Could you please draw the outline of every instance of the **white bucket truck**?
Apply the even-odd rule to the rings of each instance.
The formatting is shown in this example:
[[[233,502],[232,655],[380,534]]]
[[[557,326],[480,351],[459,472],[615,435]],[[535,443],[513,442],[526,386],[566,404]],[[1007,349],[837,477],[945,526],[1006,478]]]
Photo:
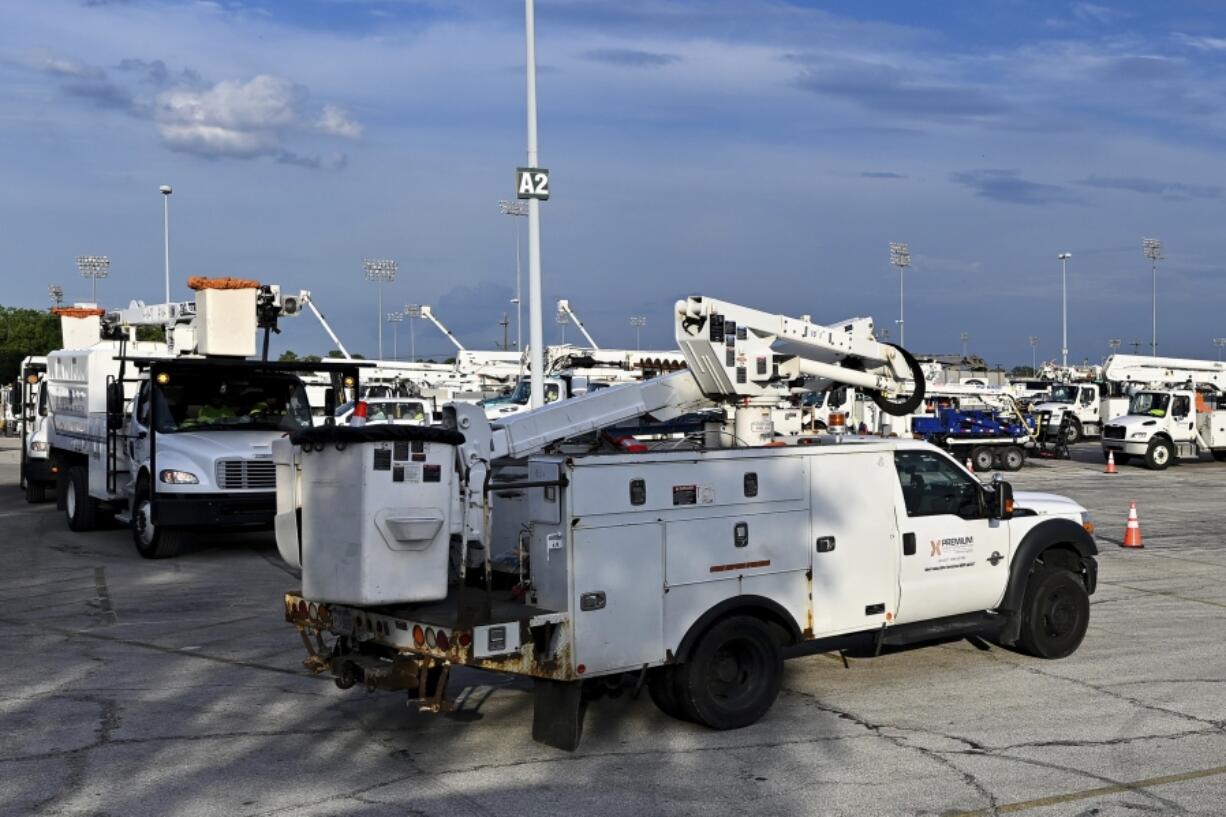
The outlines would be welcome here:
[[[824,651],[865,643],[870,648],[983,632],[1038,656],[1057,659],[1073,652],[1084,638],[1096,576],[1096,547],[1084,508],[1059,496],[1017,493],[1003,479],[984,485],[948,454],[919,441],[776,437],[770,415],[782,395],[841,383],[863,389],[886,412],[913,411],[924,398],[923,378],[909,353],[874,340],[868,318],[824,326],[693,296],[676,304],[676,334],[690,369],[639,383],[623,384],[490,423],[474,405],[449,404],[441,427],[311,428],[273,445],[278,469],[278,548],[288,562],[302,569],[302,590],[285,595],[285,612],[308,648],[307,666],[332,673],[338,685],[406,691],[423,709],[444,710],[447,674],[457,664],[535,679],[534,738],[570,750],[580,739],[582,681],[634,679],[666,713],[721,729],[747,726],[767,713],[780,688],[785,647]],[[586,453],[570,439],[637,417],[669,418],[712,405],[724,409],[722,428],[628,453],[617,447]],[[509,548],[519,550],[519,580],[512,590],[496,589],[489,564]],[[497,495],[526,493],[528,513],[503,517]],[[475,553],[485,569],[469,570]]]
[[[190,530],[271,526],[275,508],[274,474],[269,445],[273,439],[312,422],[306,391],[295,372],[328,370],[338,377],[337,390],[356,387],[357,364],[348,362],[287,364],[246,359],[256,352],[256,330],[273,331],[282,307],[277,289],[235,279],[192,279],[195,301],[147,306],[136,302],[122,311],[78,310],[81,314],[62,316],[65,348],[47,356],[50,459],[58,477],[58,500],[72,531],[90,531],[105,512],[131,525],[135,547],[144,558],[175,556]],[[165,326],[167,342],[143,342],[132,339],[138,326]]]
[[[1127,413],[1113,418],[1105,427],[1101,443],[1104,455],[1112,454],[1117,464],[1126,464],[1134,457],[1142,458],[1146,467],[1152,470],[1163,470],[1178,459],[1197,459],[1202,453],[1211,454],[1215,460],[1226,461],[1226,363],[1206,360],[1138,357],[1126,366],[1114,364],[1114,374],[1139,387],[1132,394]]]

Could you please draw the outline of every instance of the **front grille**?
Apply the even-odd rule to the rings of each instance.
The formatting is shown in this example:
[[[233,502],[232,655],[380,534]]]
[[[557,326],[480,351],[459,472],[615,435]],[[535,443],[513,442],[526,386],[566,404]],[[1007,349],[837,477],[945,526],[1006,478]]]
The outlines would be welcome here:
[[[269,460],[235,459],[226,459],[217,461],[216,470],[216,481],[219,488],[229,490],[256,489],[270,490],[275,489],[275,464]]]
[[[1125,438],[1125,427],[1117,425],[1107,425],[1104,429],[1103,436],[1107,439],[1117,439],[1121,440]]]

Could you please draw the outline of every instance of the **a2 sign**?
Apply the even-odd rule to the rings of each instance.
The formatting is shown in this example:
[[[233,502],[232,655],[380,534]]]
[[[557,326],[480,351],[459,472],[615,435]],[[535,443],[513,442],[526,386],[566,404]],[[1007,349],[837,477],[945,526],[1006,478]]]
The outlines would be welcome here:
[[[548,200],[550,195],[549,188],[549,170],[542,168],[533,168],[519,167],[516,172],[516,187],[518,199],[529,199]]]

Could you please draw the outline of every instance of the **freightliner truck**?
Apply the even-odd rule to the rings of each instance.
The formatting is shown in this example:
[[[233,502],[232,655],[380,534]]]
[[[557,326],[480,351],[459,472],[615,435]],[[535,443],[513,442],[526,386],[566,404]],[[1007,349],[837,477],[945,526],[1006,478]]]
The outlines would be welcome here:
[[[174,557],[192,532],[271,527],[275,509],[275,489],[270,447],[272,440],[312,423],[311,408],[298,372],[329,371],[333,376],[332,402],[357,388],[357,364],[347,361],[324,363],[280,363],[249,359],[256,351],[257,330],[275,331],[277,318],[286,312],[275,288],[233,279],[191,279],[197,295],[193,301],[158,305],[134,304],[123,310],[82,309],[62,316],[65,348],[48,355],[46,386],[49,397],[49,456],[57,477],[58,502],[72,531],[90,531],[105,514],[131,527],[135,548],[146,558]],[[144,342],[133,339],[139,326],[165,326],[167,342]]]
[[[907,414],[924,400],[924,381],[909,353],[873,339],[871,319],[853,319],[826,326],[695,296],[676,303],[676,336],[689,370],[549,404],[510,418],[488,421],[479,406],[445,405],[442,427],[313,428],[274,443],[278,496],[277,541],[282,557],[302,570],[302,589],[285,594],[285,614],[308,648],[307,666],[333,675],[339,687],[400,690],[424,710],[444,710],[449,669],[463,665],[533,679],[535,739],[572,750],[580,740],[582,683],[630,680],[668,714],[721,730],[747,726],[765,715],[780,690],[784,649],[822,651],[862,645],[869,649],[979,633],[1043,658],[1066,657],[1079,646],[1086,630],[1097,571],[1092,525],[1083,507],[1060,496],[1014,492],[1003,478],[984,484],[945,451],[915,440],[838,441],[842,438],[777,436],[770,419],[781,398],[842,383],[862,389],[888,414]],[[592,433],[634,418],[667,419],[702,408],[723,410],[713,429],[652,445],[598,447]],[[518,558],[518,580],[509,591],[494,581],[490,565],[510,551]],[[512,493],[527,499],[527,513],[503,514],[499,497]]]

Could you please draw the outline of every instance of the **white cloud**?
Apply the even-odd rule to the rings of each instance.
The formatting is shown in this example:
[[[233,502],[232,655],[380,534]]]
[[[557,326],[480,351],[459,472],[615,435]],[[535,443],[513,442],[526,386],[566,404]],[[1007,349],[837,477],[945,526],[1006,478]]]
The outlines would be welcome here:
[[[327,105],[323,109],[321,114],[315,125],[322,133],[354,139],[361,137],[363,129],[362,125],[352,120],[344,109],[334,105]]]
[[[1220,51],[1226,51],[1226,37],[1197,36],[1179,33],[1174,36],[1186,45],[1197,50],[1209,52]]]

